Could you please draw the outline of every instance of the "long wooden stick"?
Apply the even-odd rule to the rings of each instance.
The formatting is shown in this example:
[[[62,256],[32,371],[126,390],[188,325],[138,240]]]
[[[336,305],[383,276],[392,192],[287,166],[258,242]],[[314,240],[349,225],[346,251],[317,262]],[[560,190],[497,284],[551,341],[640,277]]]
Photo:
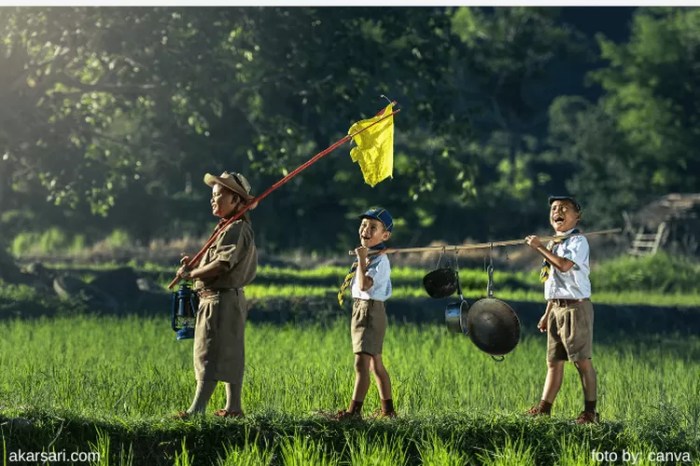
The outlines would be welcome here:
[[[493,247],[501,247],[525,244],[525,239],[518,239],[516,240],[508,240],[492,242],[463,245],[430,246],[426,247],[400,248],[389,248],[379,251],[370,251],[368,255],[376,254],[380,252],[385,254],[400,253],[425,252],[452,252],[474,250],[485,249]],[[575,235],[592,236],[620,233],[623,230],[620,228],[596,231],[586,233],[576,233]],[[561,236],[550,236],[540,237],[540,241],[549,241],[555,239],[566,239],[573,234]],[[356,255],[353,250],[347,252],[350,255]]]
[[[253,206],[266,197],[272,192],[280,187],[302,171],[341,145],[349,141],[354,137],[382,121],[400,112],[400,108],[384,116],[360,130],[352,134],[347,135],[330,146],[317,154],[271,186],[264,192],[250,201],[244,208],[229,219],[220,227],[218,232],[240,218]],[[191,268],[201,260],[201,258],[207,250],[217,239],[217,235],[215,233],[206,243],[195,256],[188,261],[187,267]],[[176,275],[167,287],[170,289],[180,281],[181,277]],[[382,108],[379,113],[383,112]]]

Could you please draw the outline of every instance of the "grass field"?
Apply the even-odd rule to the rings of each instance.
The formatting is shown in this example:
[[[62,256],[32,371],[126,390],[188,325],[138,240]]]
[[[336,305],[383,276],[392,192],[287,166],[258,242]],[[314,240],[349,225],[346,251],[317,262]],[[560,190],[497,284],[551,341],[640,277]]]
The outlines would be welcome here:
[[[595,363],[599,382],[598,406],[604,422],[595,426],[577,426],[572,421],[582,408],[581,387],[574,367],[568,364],[563,387],[550,419],[530,419],[520,414],[539,399],[545,373],[544,336],[532,333],[528,322],[519,346],[499,364],[477,349],[468,338],[448,333],[444,325],[431,324],[442,319],[443,302],[427,299],[421,283],[427,270],[403,267],[393,268],[394,300],[387,308],[391,321],[383,356],[391,377],[399,419],[336,423],[317,415],[318,410],[331,411],[347,407],[354,380],[348,315],[336,307],[335,293],[347,267],[325,266],[309,269],[260,266],[255,282],[245,290],[254,305],[247,329],[243,420],[218,419],[208,414],[186,422],[172,420],[172,414],[189,406],[194,388],[190,341],[176,342],[169,324],[168,299],[153,309],[125,309],[135,315],[115,317],[75,300],[63,301],[28,285],[0,285],[0,425],[5,466],[16,461],[18,452],[98,452],[100,459],[91,458],[75,464],[151,466],[164,465],[495,465],[700,464],[700,336],[692,331],[700,304],[700,265],[685,258],[658,255],[646,258],[617,258],[593,268],[594,302],[608,305],[596,309]],[[537,272],[495,271],[496,296],[519,305],[521,319],[530,319],[543,300]],[[464,269],[459,272],[465,296],[472,301],[485,295],[487,275],[483,269]],[[48,265],[56,273],[70,273],[89,281],[120,264],[76,265]],[[131,264],[137,273],[165,286],[175,269],[153,264]],[[374,386],[365,402],[366,415],[380,406]],[[224,407],[223,387],[217,390],[208,411]],[[260,323],[255,315],[279,314],[282,324]],[[27,460],[35,464],[67,464],[66,459]]]
[[[625,451],[641,455],[637,464],[681,464],[685,458],[697,465],[700,459],[700,336],[657,335],[644,337],[599,335],[594,352],[599,379],[599,409],[605,422],[596,426],[576,426],[571,422],[582,408],[581,389],[574,367],[569,366],[551,419],[528,419],[520,414],[539,399],[544,375],[544,336],[526,334],[517,348],[500,364],[478,351],[465,336],[449,334],[443,326],[410,324],[389,326],[383,358],[391,375],[399,419],[335,423],[313,413],[345,407],[352,392],[353,372],[347,319],[341,318],[328,325],[279,326],[248,323],[246,339],[247,369],[242,401],[248,416],[243,420],[221,420],[209,415],[186,422],[170,420],[169,415],[188,406],[194,390],[190,341],[176,341],[166,318],[74,317],[0,322],[0,427],[6,459],[16,451],[100,451],[103,458],[91,464],[173,465],[198,464],[424,464],[428,465],[459,464],[515,465],[520,464],[600,464]],[[373,386],[364,406],[367,413],[379,407],[376,390]],[[223,389],[217,389],[209,411],[224,406]]]

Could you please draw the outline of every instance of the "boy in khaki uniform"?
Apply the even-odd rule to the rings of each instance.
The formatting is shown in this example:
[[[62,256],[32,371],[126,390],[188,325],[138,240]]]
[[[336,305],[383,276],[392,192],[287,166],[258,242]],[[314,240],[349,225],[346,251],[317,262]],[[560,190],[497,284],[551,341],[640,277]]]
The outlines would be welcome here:
[[[552,241],[546,248],[535,234],[525,238],[526,243],[545,258],[541,275],[547,304],[545,312],[537,325],[541,332],[547,332],[547,374],[540,403],[526,413],[533,416],[550,415],[552,406],[563,381],[564,364],[567,359],[574,363],[579,373],[584,395],[584,409],[575,421],[580,424],[596,423],[600,420],[596,408],[597,389],[596,384],[596,373],[592,363],[593,307],[590,300],[591,288],[589,277],[589,246],[586,238],[575,229],[580,219],[581,207],[572,196],[553,196],[549,198],[550,210],[550,223],[555,232],[555,236],[570,236],[565,239]]]
[[[194,281],[194,287],[200,299],[195,329],[193,356],[197,390],[191,405],[187,411],[178,413],[177,417],[185,418],[192,414],[204,412],[218,381],[224,382],[226,391],[226,407],[213,412],[218,417],[242,417],[241,392],[244,369],[244,331],[247,314],[247,305],[243,288],[255,278],[257,265],[257,252],[254,240],[254,234],[247,214],[223,229],[223,224],[246,206],[253,198],[250,185],[243,175],[233,172],[224,172],[221,176],[205,175],[204,182],[212,188],[211,206],[213,215],[221,218],[212,235],[218,238],[204,255],[196,268],[189,270],[183,264],[177,272],[181,278]],[[185,265],[190,258],[184,256],[182,261]]]
[[[341,410],[333,417],[338,420],[361,417],[361,409],[370,384],[370,371],[374,372],[376,384],[379,391],[381,403],[381,417],[396,417],[393,404],[390,377],[382,361],[382,351],[387,322],[384,301],[390,297],[392,290],[390,278],[391,269],[387,255],[380,252],[369,256],[369,251],[381,251],[387,248],[383,243],[390,238],[393,227],[393,219],[387,210],[380,208],[368,209],[360,218],[359,234],[361,246],[355,249],[357,259],[339,294],[339,300],[342,304],[342,295],[348,283],[352,286],[353,306],[351,325],[352,344],[355,355],[355,367],[356,379],[352,399],[347,410]]]

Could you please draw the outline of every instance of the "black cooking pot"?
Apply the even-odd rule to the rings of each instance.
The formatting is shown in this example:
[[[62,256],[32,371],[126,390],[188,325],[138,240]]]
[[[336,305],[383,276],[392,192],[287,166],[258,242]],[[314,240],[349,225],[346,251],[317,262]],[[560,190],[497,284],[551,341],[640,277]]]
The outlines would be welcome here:
[[[425,289],[430,297],[438,299],[450,296],[455,293],[458,287],[458,279],[457,272],[451,268],[440,268],[426,274],[423,279],[423,284]]]
[[[493,356],[502,356],[510,352],[517,346],[520,336],[520,323],[516,314],[508,304],[498,299],[490,297],[480,299],[473,303],[469,309],[466,318],[466,331],[474,344],[481,350]]]

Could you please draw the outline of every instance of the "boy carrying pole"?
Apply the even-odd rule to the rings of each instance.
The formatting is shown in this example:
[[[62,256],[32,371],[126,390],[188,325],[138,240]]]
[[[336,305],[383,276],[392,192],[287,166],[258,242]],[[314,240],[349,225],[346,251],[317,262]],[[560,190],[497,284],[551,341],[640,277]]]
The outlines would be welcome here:
[[[391,296],[392,290],[390,276],[391,272],[390,263],[387,255],[380,252],[369,256],[369,251],[381,251],[387,248],[383,243],[390,238],[393,227],[393,220],[388,211],[382,208],[373,208],[360,215],[361,223],[358,230],[361,246],[355,249],[356,261],[341,287],[338,297],[341,306],[344,291],[349,284],[352,290],[353,306],[351,325],[352,344],[355,355],[355,383],[352,398],[347,410],[341,410],[332,417],[337,420],[354,419],[361,419],[361,411],[370,383],[370,370],[374,374],[381,401],[380,417],[397,417],[393,404],[390,377],[382,361],[383,342],[387,326],[387,319],[384,302]]]
[[[592,363],[593,306],[590,300],[591,292],[589,261],[589,245],[585,236],[580,234],[576,228],[581,218],[581,207],[572,196],[550,196],[549,201],[550,206],[549,219],[556,236],[567,237],[553,240],[545,247],[535,234],[525,237],[526,243],[544,258],[541,279],[544,284],[544,292],[547,303],[545,311],[538,324],[539,331],[547,333],[547,372],[541,401],[525,413],[532,416],[551,415],[551,409],[563,381],[564,363],[569,359],[578,370],[584,395],[584,409],[575,421],[579,424],[599,423],[599,415],[596,411],[597,388],[596,373]]]

